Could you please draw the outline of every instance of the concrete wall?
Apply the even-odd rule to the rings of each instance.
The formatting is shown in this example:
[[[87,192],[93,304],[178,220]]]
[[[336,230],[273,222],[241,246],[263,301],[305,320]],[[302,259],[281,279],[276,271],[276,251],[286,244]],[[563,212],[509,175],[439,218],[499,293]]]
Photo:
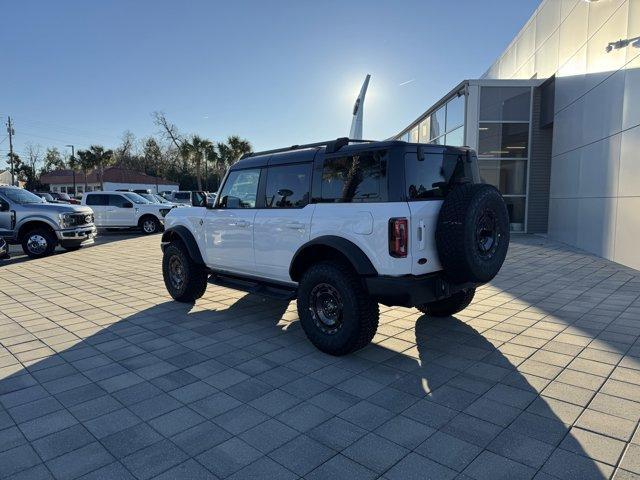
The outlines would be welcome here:
[[[640,268],[640,256],[636,245],[640,237],[640,47],[632,45],[606,52],[608,42],[640,36],[640,0],[602,0],[591,2],[580,0],[545,0],[502,55],[485,74],[484,78],[545,78],[556,75],[550,195],[549,236],[634,268]]]

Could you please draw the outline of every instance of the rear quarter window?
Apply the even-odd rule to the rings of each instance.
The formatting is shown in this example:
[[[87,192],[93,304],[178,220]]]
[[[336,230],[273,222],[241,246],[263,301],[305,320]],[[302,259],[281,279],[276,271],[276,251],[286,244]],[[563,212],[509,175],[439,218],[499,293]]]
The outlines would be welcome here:
[[[107,204],[107,196],[105,195],[92,194],[88,194],[86,200],[86,205],[91,206],[103,206]]]
[[[443,155],[434,153],[425,153],[420,161],[416,153],[407,153],[405,156],[405,174],[406,194],[409,201],[436,199],[440,199],[444,197],[444,189],[440,186],[445,180],[443,169]]]
[[[347,156],[325,158],[322,172],[321,195],[321,202],[383,202],[388,201],[387,188],[387,173],[388,153],[386,149],[381,151],[367,151]]]

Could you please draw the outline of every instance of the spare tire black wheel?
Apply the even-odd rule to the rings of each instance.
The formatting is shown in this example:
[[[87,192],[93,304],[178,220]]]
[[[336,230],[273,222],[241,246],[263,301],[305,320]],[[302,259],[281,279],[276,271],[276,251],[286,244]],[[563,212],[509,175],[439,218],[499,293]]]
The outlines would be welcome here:
[[[449,192],[445,199],[439,214],[436,231],[436,244],[441,264],[448,279],[454,283],[475,282],[485,283],[493,279],[499,271],[505,259],[509,243],[509,218],[505,202],[499,191],[489,184],[469,184],[457,185]]]

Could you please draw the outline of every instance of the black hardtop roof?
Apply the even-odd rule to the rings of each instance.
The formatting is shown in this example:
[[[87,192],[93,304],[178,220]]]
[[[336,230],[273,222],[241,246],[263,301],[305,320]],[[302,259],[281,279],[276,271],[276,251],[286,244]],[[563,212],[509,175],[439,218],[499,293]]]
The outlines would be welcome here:
[[[416,143],[412,143],[399,140],[368,141],[352,140],[344,138],[340,138],[332,141],[301,145],[296,145],[280,149],[252,153],[244,156],[232,166],[231,170],[261,167],[272,165],[312,162],[317,152],[322,152],[326,155],[339,155],[352,154],[359,151],[395,147],[422,148],[425,153],[441,153],[448,151],[455,153],[462,153],[468,151],[469,147],[455,147],[443,145]]]

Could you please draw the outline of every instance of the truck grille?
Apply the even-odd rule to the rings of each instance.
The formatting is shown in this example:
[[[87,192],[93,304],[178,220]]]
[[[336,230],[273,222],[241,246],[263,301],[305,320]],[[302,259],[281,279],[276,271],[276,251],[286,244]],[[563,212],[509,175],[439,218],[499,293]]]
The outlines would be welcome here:
[[[91,213],[78,213],[70,216],[70,227],[74,227],[86,225],[94,223],[94,215]]]

